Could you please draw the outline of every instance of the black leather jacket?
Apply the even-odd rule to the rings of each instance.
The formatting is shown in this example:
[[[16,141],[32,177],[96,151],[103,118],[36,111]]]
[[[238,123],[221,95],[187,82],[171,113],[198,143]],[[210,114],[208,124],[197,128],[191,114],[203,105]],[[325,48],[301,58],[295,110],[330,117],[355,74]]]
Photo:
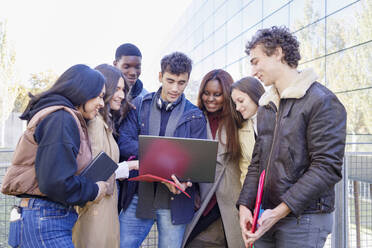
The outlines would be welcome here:
[[[334,94],[318,82],[309,83],[302,96],[284,98],[280,99],[279,110],[271,100],[268,104],[259,107],[258,114],[258,136],[253,153],[251,164],[248,168],[248,172],[237,205],[245,205],[253,212],[255,201],[259,176],[262,170],[266,168],[266,178],[262,203],[263,209],[273,209],[282,202],[286,203],[295,217],[305,213],[328,213],[333,211],[335,198],[334,186],[342,177],[341,172],[343,161],[346,133],[346,112],[343,106]]]

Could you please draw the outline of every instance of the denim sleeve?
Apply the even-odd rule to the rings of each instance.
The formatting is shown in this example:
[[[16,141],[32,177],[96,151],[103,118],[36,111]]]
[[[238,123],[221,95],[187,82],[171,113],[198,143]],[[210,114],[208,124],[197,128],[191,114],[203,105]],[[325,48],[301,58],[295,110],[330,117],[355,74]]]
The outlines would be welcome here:
[[[195,118],[192,122],[191,120],[190,133],[190,137],[188,138],[206,139],[207,139],[207,129],[206,125],[207,123],[204,114],[201,114],[201,118]]]
[[[38,143],[38,147],[35,164],[36,177],[39,184],[40,191],[45,194],[52,200],[67,205],[83,205],[88,201],[94,200],[98,192],[98,186],[93,182],[87,180],[83,177],[75,176],[77,169],[77,165],[76,158],[79,151],[80,143],[80,134],[75,120],[70,114],[63,110],[59,110],[47,116],[37,127],[35,131],[35,139]]]

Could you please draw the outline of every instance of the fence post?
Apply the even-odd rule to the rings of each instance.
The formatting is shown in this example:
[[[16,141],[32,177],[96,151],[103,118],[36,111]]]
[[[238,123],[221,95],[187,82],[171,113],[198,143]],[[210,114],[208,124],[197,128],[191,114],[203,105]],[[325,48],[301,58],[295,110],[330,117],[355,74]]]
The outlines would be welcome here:
[[[354,180],[353,182],[354,194],[354,207],[355,215],[356,233],[356,242],[357,248],[359,248],[361,247],[360,228],[360,200],[359,196],[360,194],[359,185],[360,185],[358,181]]]
[[[335,191],[335,197],[336,195],[335,204],[334,221],[333,226],[331,248],[347,248],[348,240],[348,172],[347,174],[348,162],[347,155],[345,152],[345,156],[343,160],[342,172],[343,178],[340,182],[336,184]]]

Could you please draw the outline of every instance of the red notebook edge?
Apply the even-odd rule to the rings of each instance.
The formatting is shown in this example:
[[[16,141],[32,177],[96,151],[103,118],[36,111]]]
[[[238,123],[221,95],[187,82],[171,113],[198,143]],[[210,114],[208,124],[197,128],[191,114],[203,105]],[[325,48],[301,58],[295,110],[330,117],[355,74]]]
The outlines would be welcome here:
[[[191,198],[191,197],[188,193],[183,190],[172,181],[161,177],[150,174],[144,174],[146,175],[141,175],[136,177],[130,178],[129,177],[128,181],[137,181],[154,182],[166,182],[171,184],[181,191],[183,193],[189,198]]]
[[[265,170],[263,170],[260,176],[259,181],[257,193],[256,197],[256,201],[254,211],[253,219],[252,224],[251,231],[253,234],[256,230],[257,223],[260,211],[262,198],[263,193],[263,189],[265,178]],[[251,247],[252,248],[252,244]]]

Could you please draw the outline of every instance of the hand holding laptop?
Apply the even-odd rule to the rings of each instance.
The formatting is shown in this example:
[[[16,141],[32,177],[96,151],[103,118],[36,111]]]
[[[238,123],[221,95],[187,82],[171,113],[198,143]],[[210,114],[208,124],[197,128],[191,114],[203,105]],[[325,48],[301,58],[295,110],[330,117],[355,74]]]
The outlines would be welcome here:
[[[151,180],[158,176],[166,180],[159,180],[161,181],[172,180],[170,175],[176,175],[178,180],[182,182],[214,182],[218,144],[218,141],[175,137],[165,137],[141,135],[139,137],[139,175],[144,177],[131,180],[150,180],[147,178],[152,176]]]
[[[179,181],[175,175],[172,175],[171,177],[174,182],[178,187],[178,188],[175,186],[167,182],[162,181],[163,184],[166,185],[170,192],[172,192],[174,194],[180,194],[181,192],[182,191],[178,189],[181,188],[184,192],[188,187],[192,187],[192,183],[191,182],[187,182],[181,183]]]
[[[207,140],[176,137],[164,137],[143,135],[139,135],[139,176],[128,179],[130,181],[161,182],[166,185],[170,192],[175,194],[184,193],[187,197],[192,198],[185,190],[193,185],[191,182],[214,182],[215,175],[216,161],[218,146],[218,142],[213,140]],[[180,184],[179,180],[184,182]]]

